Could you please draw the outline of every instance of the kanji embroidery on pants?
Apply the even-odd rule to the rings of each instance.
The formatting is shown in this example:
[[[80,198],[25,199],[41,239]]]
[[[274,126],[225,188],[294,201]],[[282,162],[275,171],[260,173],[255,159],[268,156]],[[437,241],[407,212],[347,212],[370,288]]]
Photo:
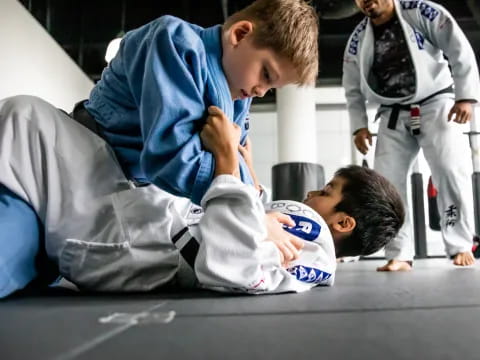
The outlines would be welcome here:
[[[446,216],[446,227],[455,225],[457,220],[457,207],[454,205],[450,205],[445,212]]]

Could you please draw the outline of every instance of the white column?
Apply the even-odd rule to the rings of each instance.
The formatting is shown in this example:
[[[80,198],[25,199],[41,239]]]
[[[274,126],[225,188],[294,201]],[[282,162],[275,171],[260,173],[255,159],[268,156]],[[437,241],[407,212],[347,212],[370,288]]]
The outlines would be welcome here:
[[[317,163],[317,143],[316,120],[315,93],[315,88],[311,87],[298,87],[294,85],[289,85],[277,90],[277,126],[278,162],[306,162]]]

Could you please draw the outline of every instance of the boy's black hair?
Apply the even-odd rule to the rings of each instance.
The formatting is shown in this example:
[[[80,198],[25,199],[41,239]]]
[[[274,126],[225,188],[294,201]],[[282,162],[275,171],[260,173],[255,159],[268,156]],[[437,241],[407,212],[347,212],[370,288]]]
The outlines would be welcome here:
[[[335,175],[344,179],[345,183],[342,190],[343,199],[336,205],[335,210],[347,213],[355,219],[356,226],[351,235],[343,239],[336,245],[337,257],[345,256],[368,255],[378,251],[396,236],[404,221],[405,213],[403,202],[397,190],[388,180],[374,170],[354,165],[350,165],[336,171]]]

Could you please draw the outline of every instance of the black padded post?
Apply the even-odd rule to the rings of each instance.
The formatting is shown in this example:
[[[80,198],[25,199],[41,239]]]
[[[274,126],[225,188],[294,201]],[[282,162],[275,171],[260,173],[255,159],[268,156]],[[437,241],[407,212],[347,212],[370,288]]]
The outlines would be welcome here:
[[[480,234],[480,172],[474,172],[472,175],[473,192],[474,208],[475,230],[476,234]]]
[[[412,173],[411,177],[412,189],[412,205],[413,209],[412,218],[414,231],[415,249],[415,258],[427,258],[427,253],[425,211],[424,201],[423,182],[423,177],[421,173]]]
[[[314,163],[298,162],[290,162],[286,163],[281,163],[277,164],[272,167],[272,196],[273,200],[291,200],[300,201],[304,200],[307,192],[309,191],[322,189],[325,183],[323,166]]]

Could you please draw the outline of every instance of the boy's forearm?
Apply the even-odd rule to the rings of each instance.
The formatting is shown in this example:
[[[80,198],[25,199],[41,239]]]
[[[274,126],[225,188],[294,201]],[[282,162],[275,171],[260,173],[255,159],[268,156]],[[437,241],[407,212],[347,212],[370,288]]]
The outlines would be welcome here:
[[[215,177],[221,175],[226,175],[224,174],[232,175],[240,179],[239,163],[237,151],[230,151],[218,152],[214,154],[215,160]]]

